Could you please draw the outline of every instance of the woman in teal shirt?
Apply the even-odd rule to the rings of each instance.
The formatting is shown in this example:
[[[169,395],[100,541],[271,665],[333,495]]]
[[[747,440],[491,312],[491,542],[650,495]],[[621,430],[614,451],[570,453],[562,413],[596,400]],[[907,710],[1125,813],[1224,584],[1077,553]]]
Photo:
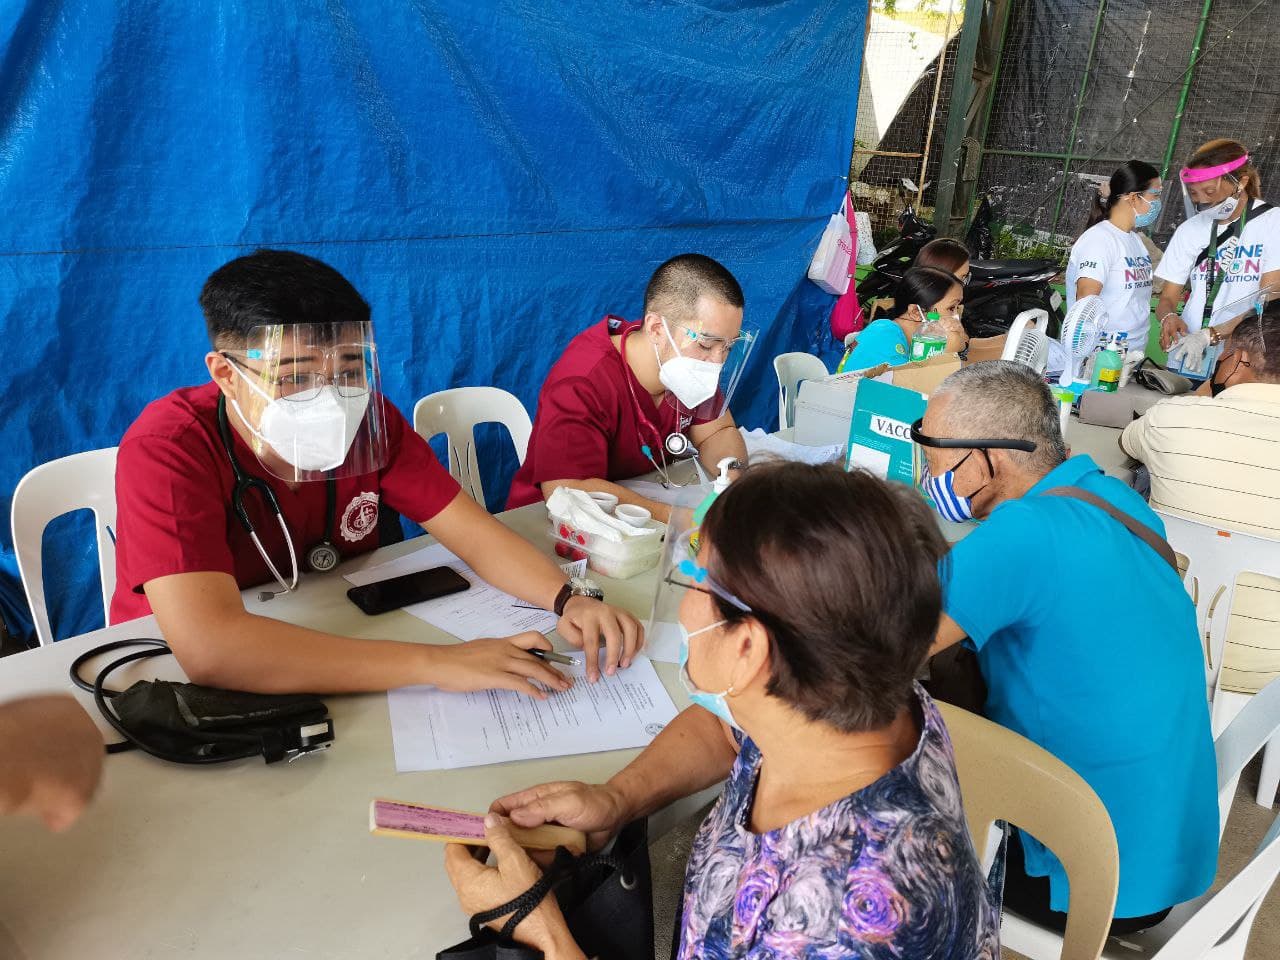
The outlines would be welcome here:
[[[882,318],[871,323],[858,335],[856,343],[847,351],[836,372],[863,370],[883,364],[894,366],[906,363],[910,354],[910,341],[930,312],[937,312],[948,333],[947,350],[958,353],[968,343],[960,319],[963,308],[963,287],[960,281],[948,271],[930,267],[915,267],[907,271],[895,292],[895,308],[900,311],[896,319]]]

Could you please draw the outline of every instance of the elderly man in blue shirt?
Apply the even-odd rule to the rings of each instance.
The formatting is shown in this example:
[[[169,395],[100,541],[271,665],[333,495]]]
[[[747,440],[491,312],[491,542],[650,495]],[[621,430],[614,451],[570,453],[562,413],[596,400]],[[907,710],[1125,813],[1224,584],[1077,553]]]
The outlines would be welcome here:
[[[982,520],[943,560],[944,610],[933,654],[963,640],[975,650],[988,689],[985,714],[1060,757],[1089,783],[1109,811],[1119,846],[1120,874],[1113,933],[1135,932],[1160,922],[1172,906],[1202,894],[1215,878],[1218,832],[1215,760],[1194,608],[1173,565],[1161,522],[1139,495],[1083,455],[1069,457],[1059,427],[1058,406],[1044,382],[1029,367],[1006,360],[973,364],[948,377],[932,395],[924,417],[912,431],[926,458],[925,489],[948,520]],[[1027,919],[1064,929],[1069,886],[1061,863],[1034,838],[1016,829],[1010,841],[1004,904]]]

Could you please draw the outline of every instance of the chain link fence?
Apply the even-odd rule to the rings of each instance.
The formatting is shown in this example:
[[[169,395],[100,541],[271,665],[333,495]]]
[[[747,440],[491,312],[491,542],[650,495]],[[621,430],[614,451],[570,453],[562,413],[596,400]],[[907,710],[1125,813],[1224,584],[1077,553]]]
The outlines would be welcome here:
[[[1275,135],[1280,117],[1280,87],[1270,75],[1280,58],[1280,4],[1272,0],[1012,0],[1007,18],[979,172],[977,198],[989,196],[996,221],[997,256],[1063,256],[1084,227],[1097,182],[1129,158],[1143,159],[1166,172],[1166,200],[1161,218],[1150,232],[1162,247],[1185,215],[1176,171],[1203,141],[1224,137],[1238,140],[1251,150],[1265,187],[1280,171]]]

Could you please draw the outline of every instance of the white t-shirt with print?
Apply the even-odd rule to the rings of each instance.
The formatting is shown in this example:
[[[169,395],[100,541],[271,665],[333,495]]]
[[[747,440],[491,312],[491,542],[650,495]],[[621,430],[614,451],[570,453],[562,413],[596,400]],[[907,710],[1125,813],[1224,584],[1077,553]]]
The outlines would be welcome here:
[[[1107,317],[1105,333],[1128,333],[1128,349],[1145,348],[1150,324],[1152,273],[1152,260],[1149,252],[1137,233],[1120,229],[1106,219],[1086,230],[1071,248],[1066,279],[1066,286],[1068,310],[1074,305],[1077,280],[1090,279],[1102,283],[1101,298]]]
[[[1219,243],[1217,255],[1218,270],[1222,271],[1223,282],[1213,304],[1215,324],[1229,320],[1242,311],[1223,308],[1257,292],[1263,274],[1280,268],[1280,207],[1255,217],[1249,216],[1241,236]],[[1207,257],[1195,268],[1196,259],[1208,246],[1215,221],[1206,211],[1188,220],[1177,228],[1155,273],[1164,280],[1185,286],[1190,277],[1189,293],[1182,315],[1190,331],[1200,328],[1205,300],[1208,262]],[[1220,237],[1232,224],[1220,223],[1217,228]]]

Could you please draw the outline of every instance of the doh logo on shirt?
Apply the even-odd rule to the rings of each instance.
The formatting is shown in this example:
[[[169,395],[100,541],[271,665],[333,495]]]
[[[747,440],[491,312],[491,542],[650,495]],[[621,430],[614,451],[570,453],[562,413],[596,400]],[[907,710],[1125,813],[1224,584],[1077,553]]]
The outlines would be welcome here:
[[[364,538],[377,528],[379,509],[379,494],[372,492],[362,492],[352,499],[343,512],[339,526],[341,535],[347,541],[353,543]]]
[[[895,350],[897,354],[906,356],[906,349],[904,345],[900,344],[895,344]]]

